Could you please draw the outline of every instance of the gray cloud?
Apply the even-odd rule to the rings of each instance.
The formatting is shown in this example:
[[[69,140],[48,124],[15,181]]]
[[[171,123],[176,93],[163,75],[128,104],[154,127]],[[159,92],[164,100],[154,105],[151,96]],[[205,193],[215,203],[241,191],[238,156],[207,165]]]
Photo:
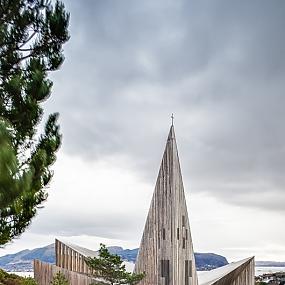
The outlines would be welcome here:
[[[97,236],[114,239],[118,238],[127,239],[125,240],[132,238],[137,235],[136,231],[138,227],[136,225],[136,217],[120,213],[120,215],[116,215],[116,213],[103,214],[96,213],[96,215],[85,214],[76,210],[67,214],[62,212],[56,211],[47,215],[43,212],[33,223],[31,230],[33,233],[44,234],[48,234],[58,236],[71,236],[84,235]],[[59,219],[58,214],[61,214]],[[47,221],[49,222],[42,222]]]
[[[285,5],[284,1],[157,1],[70,1],[65,4],[71,13],[71,39],[66,48],[66,61],[61,72],[54,75],[54,93],[46,109],[60,111],[64,137],[64,150],[70,154],[92,159],[127,156],[132,164],[128,166],[143,174],[144,178],[154,182],[168,129],[170,113],[174,112],[177,118],[175,122],[184,178],[193,191],[204,191],[231,203],[284,211],[285,191],[285,134],[284,130],[285,82],[285,40],[283,34]]]

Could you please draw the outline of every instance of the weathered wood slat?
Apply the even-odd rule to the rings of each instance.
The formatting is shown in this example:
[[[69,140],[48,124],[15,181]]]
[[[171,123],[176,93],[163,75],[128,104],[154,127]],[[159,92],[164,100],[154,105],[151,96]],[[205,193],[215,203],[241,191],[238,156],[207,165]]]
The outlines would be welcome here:
[[[138,273],[145,272],[146,276],[138,285],[197,285],[198,281],[195,263],[192,240],[182,178],[176,141],[173,126],[171,126],[160,168],[154,192],[146,222],[134,271]],[[220,275],[213,282],[202,284],[205,285],[254,285],[254,262],[252,258],[247,261],[225,275]]]
[[[42,262],[38,260],[34,260],[34,277],[38,285],[50,285],[53,278],[56,274],[56,273],[61,272],[66,278],[69,282],[70,285],[88,285],[93,283],[94,279],[86,275],[71,271],[58,266],[47,263]]]
[[[90,273],[90,271],[87,266],[85,262],[85,257],[89,256],[87,255],[83,255],[64,243],[56,239],[55,242],[56,261],[56,265],[63,268],[68,270],[86,274]]]
[[[199,277],[199,284],[202,285],[255,285],[254,277],[255,269],[255,265],[254,256],[237,262],[231,263],[227,265],[210,271],[204,272]]]

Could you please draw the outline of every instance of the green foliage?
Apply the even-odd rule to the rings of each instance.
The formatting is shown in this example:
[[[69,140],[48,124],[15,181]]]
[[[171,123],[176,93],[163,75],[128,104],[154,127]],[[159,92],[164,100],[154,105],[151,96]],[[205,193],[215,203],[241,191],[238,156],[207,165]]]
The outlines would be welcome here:
[[[53,277],[52,283],[51,281],[51,285],[69,285],[69,283],[67,279],[66,278],[63,273],[59,272]]]
[[[22,285],[37,285],[37,283],[34,278],[30,277],[27,277],[22,280]]]
[[[37,285],[36,280],[35,282],[34,278],[28,277],[22,277],[15,274],[10,274],[5,271],[1,269],[0,270],[0,285]]]
[[[144,273],[139,274],[131,273],[127,272],[124,264],[120,256],[111,254],[109,252],[105,245],[100,244],[99,256],[93,258],[89,257],[85,260],[88,267],[92,270],[92,274],[96,279],[101,280],[94,284],[109,284],[113,285],[128,284],[134,285],[144,278]]]
[[[61,2],[57,1],[53,4],[48,0],[0,0],[0,246],[5,244],[21,234],[30,223],[31,219],[35,216],[37,209],[47,197],[46,188],[52,177],[51,166],[56,159],[55,154],[61,144],[61,137],[57,122],[58,114],[50,114],[42,134],[38,134],[38,127],[43,115],[43,109],[40,104],[51,95],[52,82],[48,78],[48,73],[59,69],[64,59],[62,46],[69,38],[68,32],[69,16]]]

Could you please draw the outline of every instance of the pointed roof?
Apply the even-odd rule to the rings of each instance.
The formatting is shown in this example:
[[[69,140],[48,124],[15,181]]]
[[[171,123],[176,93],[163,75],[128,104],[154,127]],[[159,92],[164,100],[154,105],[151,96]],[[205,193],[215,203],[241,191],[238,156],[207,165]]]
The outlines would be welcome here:
[[[197,276],[188,216],[183,184],[174,129],[174,125],[171,125],[158,175],[154,192],[143,234],[135,268],[135,272],[146,272],[146,277],[138,284],[143,285],[177,284],[197,285]]]

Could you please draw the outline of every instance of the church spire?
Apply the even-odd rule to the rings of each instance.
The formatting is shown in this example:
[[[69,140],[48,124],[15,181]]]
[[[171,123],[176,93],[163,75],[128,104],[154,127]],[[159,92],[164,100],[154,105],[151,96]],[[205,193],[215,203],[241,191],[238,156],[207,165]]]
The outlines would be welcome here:
[[[158,176],[144,231],[135,268],[135,272],[145,272],[146,276],[138,285],[198,285],[194,256],[186,203],[182,178],[173,124],[172,123],[169,133]]]

